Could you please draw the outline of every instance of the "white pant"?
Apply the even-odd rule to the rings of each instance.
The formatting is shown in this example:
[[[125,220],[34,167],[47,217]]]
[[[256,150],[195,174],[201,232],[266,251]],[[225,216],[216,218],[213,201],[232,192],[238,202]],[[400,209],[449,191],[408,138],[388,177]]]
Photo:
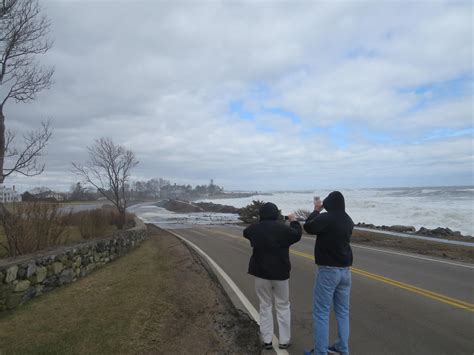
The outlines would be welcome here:
[[[289,280],[285,280],[281,281],[277,280],[268,280],[256,277],[255,278],[255,285],[256,293],[259,299],[260,330],[263,342],[268,343],[272,342],[273,332],[272,297],[275,297],[275,305],[278,323],[279,333],[279,340],[280,344],[285,344],[289,343],[291,335],[291,327],[290,323],[291,317],[289,297]]]

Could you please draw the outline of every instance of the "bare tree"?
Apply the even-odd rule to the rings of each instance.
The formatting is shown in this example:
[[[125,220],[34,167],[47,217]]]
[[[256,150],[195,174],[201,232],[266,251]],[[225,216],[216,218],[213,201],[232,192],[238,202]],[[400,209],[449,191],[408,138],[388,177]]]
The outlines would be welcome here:
[[[72,163],[74,171],[83,178],[85,182],[92,185],[106,198],[116,207],[120,217],[119,228],[123,228],[126,223],[126,218],[127,198],[126,189],[130,175],[130,171],[139,163],[132,151],[114,143],[110,138],[102,137],[104,138],[97,139],[93,145],[87,148],[89,159],[84,165]]]
[[[8,100],[12,99],[20,103],[34,100],[39,92],[50,87],[54,70],[50,67],[42,67],[36,59],[37,55],[46,53],[52,47],[52,41],[47,38],[50,27],[50,23],[46,16],[42,15],[38,0],[0,0],[0,7],[0,183],[13,172],[17,172],[27,176],[38,175],[43,171],[44,165],[38,164],[37,160],[51,136],[51,131],[49,123],[43,123],[42,128],[24,136],[24,145],[23,149],[11,148],[13,142],[14,134],[6,130],[5,123],[4,107]],[[11,167],[5,170],[4,165],[7,158],[11,159]]]

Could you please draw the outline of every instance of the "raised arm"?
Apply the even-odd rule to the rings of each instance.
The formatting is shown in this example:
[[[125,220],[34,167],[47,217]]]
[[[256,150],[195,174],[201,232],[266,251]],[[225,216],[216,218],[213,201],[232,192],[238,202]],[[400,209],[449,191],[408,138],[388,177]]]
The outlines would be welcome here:
[[[306,232],[313,235],[317,234],[323,230],[329,223],[329,215],[326,213],[321,213],[315,209],[308,217],[303,227]]]

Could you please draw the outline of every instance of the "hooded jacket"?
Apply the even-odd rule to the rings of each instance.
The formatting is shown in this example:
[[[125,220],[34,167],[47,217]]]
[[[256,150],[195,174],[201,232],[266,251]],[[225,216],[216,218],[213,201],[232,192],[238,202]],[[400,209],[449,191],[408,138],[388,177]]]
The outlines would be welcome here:
[[[315,263],[319,265],[339,267],[348,267],[352,265],[353,260],[353,256],[350,244],[350,240],[354,224],[351,218],[345,211],[345,203],[343,195],[338,191],[333,191],[323,200],[323,206],[327,212],[323,213],[316,211],[312,212],[307,219],[304,226],[306,232],[317,236],[314,251]]]
[[[289,226],[278,220],[280,214],[276,205],[272,203],[265,203],[260,209],[259,213],[260,217],[260,221],[253,224],[246,228],[243,232],[243,236],[249,240],[253,249],[249,264],[248,273],[257,277],[270,280],[285,280],[289,279],[291,267],[289,256],[289,246],[301,240],[302,228],[299,222],[291,222]]]

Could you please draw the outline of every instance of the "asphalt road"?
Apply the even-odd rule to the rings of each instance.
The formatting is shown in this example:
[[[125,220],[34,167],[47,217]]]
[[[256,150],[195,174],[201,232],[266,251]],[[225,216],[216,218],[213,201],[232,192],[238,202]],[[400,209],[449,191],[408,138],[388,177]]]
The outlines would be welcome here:
[[[474,354],[474,269],[472,265],[446,262],[436,259],[419,257],[415,255],[353,245],[354,257],[351,303],[351,331],[350,346],[351,354],[359,355],[376,354]],[[198,226],[190,228],[175,229],[173,232],[196,244],[214,260],[232,279],[258,311],[258,303],[254,290],[253,277],[246,273],[251,250],[248,241],[242,237],[242,228],[235,226]],[[304,349],[312,348],[312,291],[316,266],[312,258],[314,239],[305,235],[291,250],[292,271],[290,281],[290,297],[292,313],[292,346],[289,350],[289,354],[303,354]],[[334,317],[331,321],[331,341],[336,338],[336,327]]]

